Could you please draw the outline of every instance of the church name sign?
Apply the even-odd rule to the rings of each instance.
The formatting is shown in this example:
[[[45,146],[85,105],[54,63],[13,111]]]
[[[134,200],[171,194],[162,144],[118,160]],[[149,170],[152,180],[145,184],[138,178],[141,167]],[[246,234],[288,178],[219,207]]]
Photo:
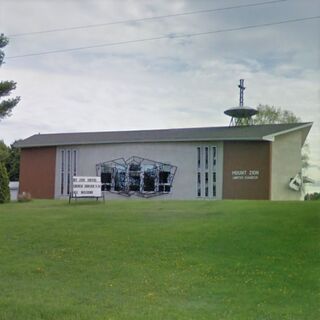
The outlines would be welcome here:
[[[74,176],[73,179],[73,183],[72,187],[73,197],[101,197],[101,179],[102,178],[93,176],[94,177]]]
[[[235,180],[255,180],[259,179],[259,174],[260,174],[259,170],[234,170],[230,173],[232,174],[232,179]]]

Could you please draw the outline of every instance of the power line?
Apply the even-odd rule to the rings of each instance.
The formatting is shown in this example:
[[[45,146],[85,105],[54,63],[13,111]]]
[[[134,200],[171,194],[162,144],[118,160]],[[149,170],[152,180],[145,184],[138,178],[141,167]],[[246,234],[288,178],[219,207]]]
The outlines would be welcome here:
[[[270,1],[266,1],[257,3],[253,3],[240,5],[225,7],[212,9],[208,9],[179,13],[174,14],[157,16],[147,17],[136,19],[122,20],[104,23],[79,26],[60,28],[39,31],[31,32],[20,33],[8,35],[9,38],[14,38],[32,35],[36,35],[43,34],[58,32],[84,29],[101,27],[120,24],[148,21],[183,16],[199,14],[208,13],[244,8],[260,6],[269,4],[273,4],[288,1],[286,0],[274,0]]]
[[[88,46],[80,47],[65,49],[61,49],[27,54],[12,56],[7,57],[7,59],[12,59],[28,57],[61,53],[78,51],[83,50],[96,48],[116,46],[128,44],[166,39],[173,39],[188,38],[206,35],[221,33],[237,31],[271,26],[297,22],[301,22],[311,20],[319,19],[320,16],[314,16],[310,17],[306,17],[287,20],[280,21],[276,22],[252,25],[245,26],[234,28],[223,29],[203,32],[186,34],[178,35],[172,34],[161,36],[156,37],[146,38],[116,42],[106,43]]]

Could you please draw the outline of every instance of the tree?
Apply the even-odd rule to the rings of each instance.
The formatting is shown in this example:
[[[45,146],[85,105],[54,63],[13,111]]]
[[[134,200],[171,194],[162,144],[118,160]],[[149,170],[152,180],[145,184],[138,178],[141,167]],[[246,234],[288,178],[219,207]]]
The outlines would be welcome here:
[[[16,89],[16,83],[13,81],[0,81],[0,120],[10,115],[13,108],[17,105],[20,100],[20,97],[10,98],[1,100],[1,98],[8,97],[12,91]],[[10,197],[9,180],[7,170],[5,165],[8,160],[9,155],[9,151],[5,144],[0,141],[0,203],[10,201]],[[0,68],[3,63],[4,57],[5,55],[2,49],[9,43],[9,39],[2,34],[0,34]]]
[[[261,105],[261,104],[257,107],[258,113],[253,119],[253,125],[270,124],[293,123],[298,123],[302,120],[292,112],[287,110],[283,110],[279,107],[277,107],[266,105]],[[309,148],[308,144],[304,144],[301,155],[302,159],[302,167],[306,169],[309,165]]]
[[[4,203],[10,201],[10,194],[9,183],[9,179],[7,173],[7,171],[3,162],[0,162],[0,203]]]
[[[292,123],[296,123],[301,122],[301,119],[298,117],[292,112],[287,110],[283,110],[279,107],[277,107],[266,105],[261,105],[261,104],[257,107],[258,113],[253,119],[253,123],[256,125],[261,124],[271,124]]]
[[[8,148],[2,140],[0,140],[0,162],[5,162],[9,156],[9,152]]]
[[[9,180],[5,164],[9,156],[9,152],[7,147],[4,143],[4,142],[0,140],[0,203],[3,203],[9,201],[10,199]]]
[[[14,144],[18,141],[16,141],[12,144],[10,146],[6,146],[4,142],[0,140],[0,162],[4,163],[5,167],[6,167],[8,176],[10,181],[19,181],[19,177],[20,157],[20,149],[14,147]]]
[[[320,193],[314,192],[316,193],[313,193],[309,194],[309,193],[305,195],[304,200],[318,200],[319,202],[320,198]]]
[[[17,105],[20,100],[20,97],[14,97],[16,98],[12,98],[1,100],[3,101],[0,100],[0,120],[6,117],[11,115],[11,112],[13,108]],[[10,95],[12,91],[16,89],[16,82],[12,81],[1,81],[0,84],[0,99],[6,97]],[[2,49],[9,43],[9,39],[2,34],[0,34],[0,66],[2,65],[3,61],[5,55]]]
[[[8,155],[7,159],[5,163],[9,178],[10,181],[19,181],[19,177],[20,157],[20,149],[14,147],[14,143],[18,141],[16,141],[8,147]]]

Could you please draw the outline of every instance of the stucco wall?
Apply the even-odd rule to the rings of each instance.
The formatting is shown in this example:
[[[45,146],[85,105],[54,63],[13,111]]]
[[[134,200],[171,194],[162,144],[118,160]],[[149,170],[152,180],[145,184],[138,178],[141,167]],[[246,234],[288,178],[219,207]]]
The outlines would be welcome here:
[[[222,178],[223,156],[223,142],[212,142],[199,142],[153,143],[132,143],[97,145],[71,146],[67,146],[62,149],[76,149],[78,153],[78,164],[77,175],[84,176],[96,175],[96,164],[100,162],[107,161],[119,158],[123,158],[127,159],[133,156],[137,156],[157,161],[171,164],[177,166],[177,171],[173,183],[173,189],[171,193],[166,195],[162,195],[153,199],[197,199],[197,147],[202,146],[217,146],[217,190],[216,199],[222,199]],[[61,196],[59,187],[60,183],[59,169],[61,148],[57,148],[56,175],[55,197],[60,198]],[[118,195],[107,193],[107,198],[124,198]]]
[[[281,135],[274,138],[276,139],[272,144],[272,171],[271,184],[272,188],[271,197],[272,200],[300,200],[301,196],[301,192],[295,191],[289,188],[290,178],[293,178],[301,169],[301,131]]]

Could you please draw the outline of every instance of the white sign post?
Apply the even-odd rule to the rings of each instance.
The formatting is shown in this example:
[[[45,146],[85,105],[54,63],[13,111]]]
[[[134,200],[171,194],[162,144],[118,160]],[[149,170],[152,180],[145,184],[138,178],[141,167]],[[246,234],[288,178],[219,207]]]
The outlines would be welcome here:
[[[69,200],[69,204],[71,199],[72,198],[98,198],[102,197],[104,198],[102,193],[101,190],[101,178],[96,176],[74,176],[73,179],[72,188],[72,192],[70,193]]]

